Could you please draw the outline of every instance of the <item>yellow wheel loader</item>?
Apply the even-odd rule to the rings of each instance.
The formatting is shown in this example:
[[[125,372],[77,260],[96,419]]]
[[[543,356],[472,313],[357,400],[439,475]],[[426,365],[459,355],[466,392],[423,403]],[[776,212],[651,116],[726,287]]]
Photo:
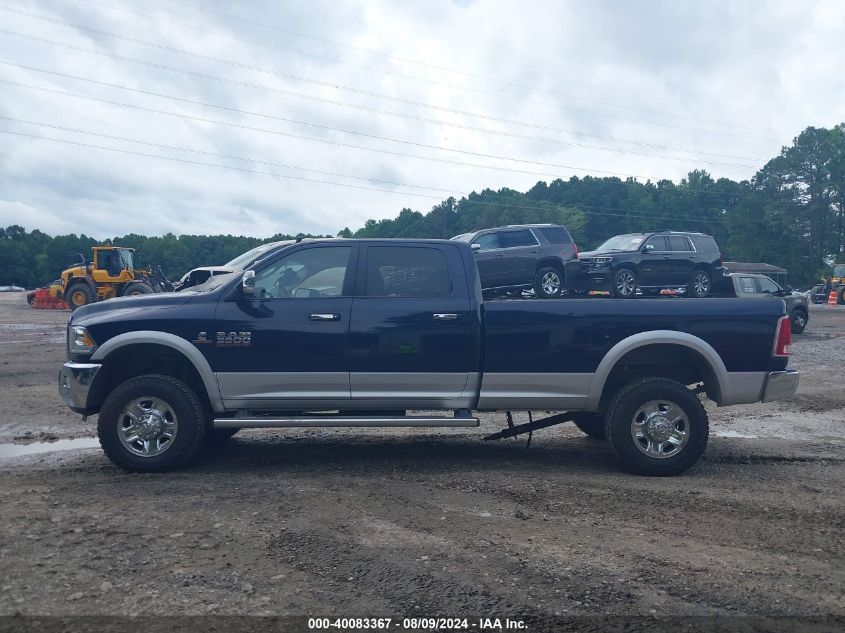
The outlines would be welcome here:
[[[61,297],[71,310],[98,301],[120,296],[132,296],[157,292],[173,291],[173,287],[163,274],[158,266],[150,269],[138,269],[134,267],[133,256],[135,249],[115,246],[93,246],[93,260],[89,263],[80,253],[80,263],[63,271],[60,278],[61,288]]]

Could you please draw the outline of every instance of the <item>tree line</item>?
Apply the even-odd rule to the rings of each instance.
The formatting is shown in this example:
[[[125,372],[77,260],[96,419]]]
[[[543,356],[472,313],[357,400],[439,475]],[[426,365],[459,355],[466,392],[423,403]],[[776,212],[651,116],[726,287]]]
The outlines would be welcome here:
[[[556,223],[566,225],[582,250],[589,250],[614,234],[659,229],[700,231],[715,236],[726,260],[764,262],[788,268],[790,284],[807,286],[827,272],[833,262],[845,259],[845,122],[830,129],[808,127],[749,180],[715,179],[705,170],[694,170],[678,183],[668,180],[640,182],[635,179],[586,176],[538,183],[525,192],[504,188],[497,191],[487,189],[460,199],[448,198],[425,213],[405,208],[393,219],[367,220],[364,226],[354,231],[347,227],[337,234],[342,237],[393,238],[445,238],[486,227],[530,223]],[[51,281],[81,253],[89,257],[91,247],[99,242],[83,234],[50,236],[38,230],[28,232],[18,225],[0,229],[0,285],[16,284],[31,288]],[[101,242],[138,248],[136,260],[141,266],[158,263],[169,277],[177,278],[195,266],[221,264],[262,242],[293,238],[289,235],[277,235],[265,240],[243,236],[224,235],[210,236],[182,235],[147,236],[131,234]]]

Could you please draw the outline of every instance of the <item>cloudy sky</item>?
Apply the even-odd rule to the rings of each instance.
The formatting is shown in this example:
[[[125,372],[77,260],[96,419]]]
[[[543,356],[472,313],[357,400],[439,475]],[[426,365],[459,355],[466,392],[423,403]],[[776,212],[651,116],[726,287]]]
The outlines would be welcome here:
[[[0,225],[19,224],[54,234],[83,231],[99,238],[129,233],[249,234],[264,237],[281,232],[335,233],[345,226],[359,228],[367,218],[393,217],[403,206],[425,211],[443,198],[486,188],[527,189],[537,181],[589,174],[679,179],[695,167],[736,179],[748,178],[807,125],[831,126],[845,120],[845,4],[839,0],[795,3],[778,1],[484,0],[241,2],[162,0],[0,0]]]

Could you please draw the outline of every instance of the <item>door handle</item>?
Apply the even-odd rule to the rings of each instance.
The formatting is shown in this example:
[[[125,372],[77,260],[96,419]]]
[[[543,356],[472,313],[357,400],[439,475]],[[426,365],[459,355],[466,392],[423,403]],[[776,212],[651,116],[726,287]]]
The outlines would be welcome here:
[[[314,321],[338,321],[342,318],[340,314],[324,313],[315,313],[309,315],[309,320]]]
[[[500,254],[502,253],[494,255],[495,258],[500,258],[504,257],[504,254]]]
[[[532,250],[528,252],[531,254],[537,254],[538,252],[538,250]]]
[[[452,321],[458,319],[459,315],[455,313],[434,313],[432,316],[435,321]]]

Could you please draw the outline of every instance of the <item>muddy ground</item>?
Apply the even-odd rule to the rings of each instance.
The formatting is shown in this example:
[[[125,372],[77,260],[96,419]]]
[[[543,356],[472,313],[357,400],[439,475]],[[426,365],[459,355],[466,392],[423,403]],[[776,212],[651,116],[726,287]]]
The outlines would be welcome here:
[[[0,458],[0,615],[25,614],[235,614],[403,616],[631,615],[845,615],[845,549],[845,308],[814,306],[807,332],[794,338],[792,364],[803,371],[799,394],[788,401],[710,410],[713,437],[702,461],[684,476],[659,480],[621,474],[606,448],[567,425],[537,432],[528,451],[523,438],[485,444],[480,437],[502,426],[502,415],[484,415],[481,429],[436,431],[374,430],[242,431],[223,452],[205,455],[186,471],[163,475],[129,475],[113,467],[96,447]],[[56,372],[63,359],[66,312],[29,310],[22,295],[0,295],[0,444],[93,437],[95,424],[70,413],[56,395]]]

